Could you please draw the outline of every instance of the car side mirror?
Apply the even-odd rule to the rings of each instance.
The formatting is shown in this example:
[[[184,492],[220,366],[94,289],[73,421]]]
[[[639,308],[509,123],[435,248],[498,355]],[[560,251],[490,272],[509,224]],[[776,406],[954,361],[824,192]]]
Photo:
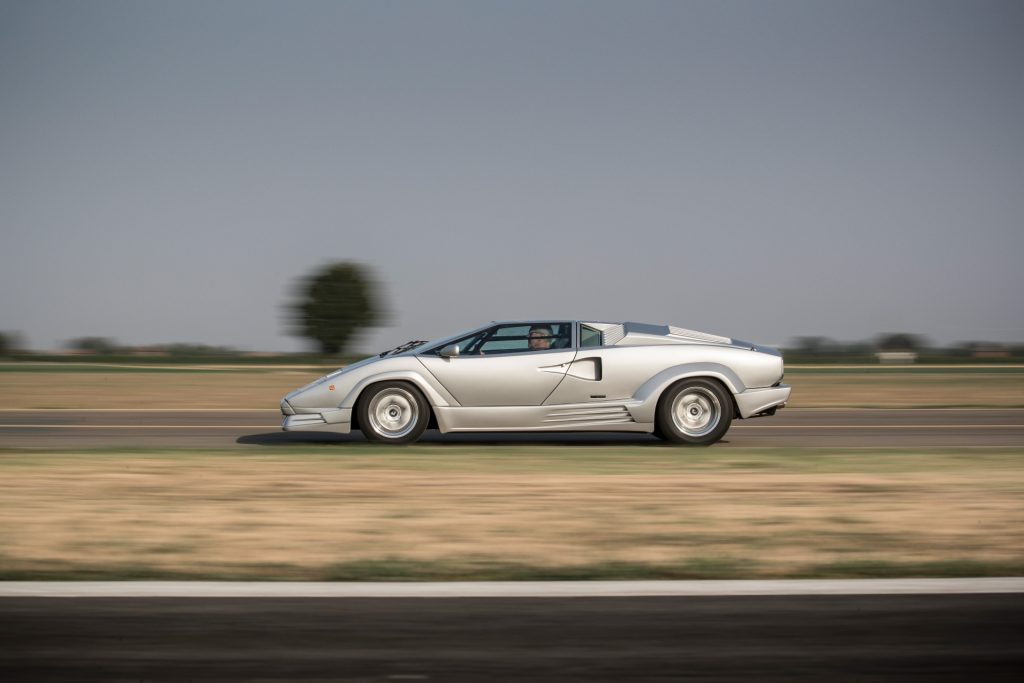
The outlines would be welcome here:
[[[438,354],[442,357],[449,358],[458,357],[460,354],[460,347],[456,344],[449,344],[441,349]]]

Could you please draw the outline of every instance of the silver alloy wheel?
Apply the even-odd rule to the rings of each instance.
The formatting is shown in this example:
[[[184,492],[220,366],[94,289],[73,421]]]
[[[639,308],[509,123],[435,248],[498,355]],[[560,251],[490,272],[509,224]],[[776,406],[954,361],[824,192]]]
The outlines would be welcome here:
[[[720,401],[713,391],[701,386],[692,386],[679,393],[673,401],[671,408],[671,416],[676,427],[683,433],[691,437],[698,437],[706,435],[715,429],[721,420],[722,412]]]
[[[416,400],[409,391],[395,387],[389,387],[376,394],[371,400],[367,411],[371,429],[377,434],[388,439],[399,439],[411,433],[416,426],[419,415],[419,408]]]

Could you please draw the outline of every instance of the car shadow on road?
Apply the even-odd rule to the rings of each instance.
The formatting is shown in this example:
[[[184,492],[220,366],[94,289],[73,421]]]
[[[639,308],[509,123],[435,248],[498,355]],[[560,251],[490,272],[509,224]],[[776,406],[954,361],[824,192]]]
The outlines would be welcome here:
[[[418,440],[417,444],[484,446],[507,445],[523,445],[544,446],[567,445],[602,446],[624,445],[657,447],[674,445],[648,434],[628,433],[546,433],[542,436],[535,433],[462,433],[442,434],[435,430],[429,430]],[[305,432],[276,432],[244,435],[235,440],[240,445],[276,446],[302,444],[365,444],[370,443],[359,431],[348,434]]]

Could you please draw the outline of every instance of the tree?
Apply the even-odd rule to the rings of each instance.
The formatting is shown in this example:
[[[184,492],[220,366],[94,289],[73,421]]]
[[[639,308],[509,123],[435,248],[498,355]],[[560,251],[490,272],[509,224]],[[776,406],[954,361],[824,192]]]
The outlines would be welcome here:
[[[325,266],[301,282],[298,289],[299,300],[291,307],[296,333],[314,341],[324,355],[334,355],[343,353],[356,334],[363,328],[378,325],[386,319],[386,313],[377,291],[377,286],[368,269],[358,263],[340,262]]]
[[[879,336],[876,345],[879,350],[884,351],[919,351],[927,347],[927,341],[921,336],[908,333],[887,333]]]
[[[819,336],[802,336],[796,338],[797,347],[795,351],[809,355],[818,355],[835,350],[836,344],[830,338]]]
[[[0,357],[11,355],[21,350],[24,343],[19,334],[15,332],[0,332]]]
[[[67,343],[68,348],[86,353],[101,355],[108,355],[114,353],[117,349],[117,345],[115,341],[109,338],[103,337],[83,337],[74,339]]]

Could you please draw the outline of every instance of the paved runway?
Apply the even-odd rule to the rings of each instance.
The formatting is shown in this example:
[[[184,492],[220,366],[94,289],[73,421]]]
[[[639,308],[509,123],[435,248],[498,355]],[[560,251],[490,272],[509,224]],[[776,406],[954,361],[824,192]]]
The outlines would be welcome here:
[[[0,598],[0,679],[7,681],[529,681],[533,682],[702,680],[871,681],[1018,681],[1024,673],[1024,593],[987,595],[728,596],[705,597],[297,599],[182,598]]]
[[[0,410],[0,447],[92,448],[103,447],[246,447],[314,443],[361,443],[365,441],[359,431],[349,435],[306,433],[285,433],[280,430],[280,415],[275,409],[234,411],[128,410]],[[1024,409],[962,409],[858,410],[784,409],[774,417],[736,421],[719,448],[744,447],[1024,447]],[[659,446],[664,443],[648,435],[602,433],[563,433],[441,434],[432,430],[425,435],[422,442],[453,445],[550,444],[604,445],[627,444]]]

